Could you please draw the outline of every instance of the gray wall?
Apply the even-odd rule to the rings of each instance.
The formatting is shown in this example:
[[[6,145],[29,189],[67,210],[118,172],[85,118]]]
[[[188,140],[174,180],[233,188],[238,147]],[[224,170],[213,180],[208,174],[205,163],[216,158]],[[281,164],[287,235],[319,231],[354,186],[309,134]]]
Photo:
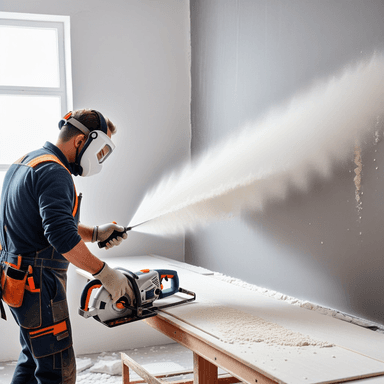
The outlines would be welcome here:
[[[114,221],[127,225],[133,215],[145,193],[168,168],[190,157],[190,40],[189,5],[188,1],[170,0],[159,1],[145,0],[71,0],[59,1],[1,0],[0,11],[60,15],[69,15],[71,19],[71,36],[74,109],[83,108],[98,109],[117,125],[118,133],[112,138],[117,147],[100,174],[89,178],[75,178],[77,190],[83,193],[81,220],[84,224],[94,225]],[[72,267],[69,272],[68,296],[74,334],[75,350],[77,354],[122,349],[168,342],[169,340],[142,322],[138,322],[125,327],[123,338],[121,329],[108,329],[92,320],[85,320],[77,314],[81,292],[86,280],[76,275]],[[166,238],[132,233],[124,244],[109,251],[100,250],[94,244],[91,250],[103,260],[111,256],[124,257],[153,253],[180,260],[184,259],[184,237]],[[0,360],[15,359],[19,352],[17,328],[11,317],[8,322],[0,321]],[[42,137],[42,146],[46,140]],[[56,125],[53,130],[59,131]]]
[[[297,91],[307,87],[315,80],[325,78],[341,68],[384,47],[384,2],[373,0],[292,1],[278,0],[192,0],[191,5],[192,82],[192,158],[238,129],[242,124],[263,114],[271,107],[286,100]],[[272,202],[261,212],[247,212],[241,217],[228,222],[217,223],[187,236],[186,243],[186,261],[265,287],[384,324],[384,277],[383,236],[384,222],[383,185],[381,168],[384,164],[384,151],[382,142],[375,145],[373,137],[363,147],[363,206],[360,219],[356,208],[353,157],[337,169],[330,180],[314,180],[308,194],[292,190],[285,201]]]

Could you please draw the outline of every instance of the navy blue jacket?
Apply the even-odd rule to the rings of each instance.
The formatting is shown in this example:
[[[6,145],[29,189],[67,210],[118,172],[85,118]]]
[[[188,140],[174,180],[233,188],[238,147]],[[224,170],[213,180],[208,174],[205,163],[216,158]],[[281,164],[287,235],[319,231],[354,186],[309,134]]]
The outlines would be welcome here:
[[[6,225],[6,233],[7,251],[16,254],[26,254],[43,249],[51,245],[61,254],[68,252],[82,240],[78,233],[77,222],[72,215],[75,198],[75,192],[72,177],[68,171],[62,165],[52,162],[47,162],[38,165],[34,168],[23,165],[12,165],[5,176],[0,204],[0,225]],[[70,170],[70,165],[62,152],[53,144],[46,142],[44,147],[28,154],[23,163],[41,155],[54,155]],[[9,184],[8,194],[4,192]],[[17,167],[15,174],[13,167]]]

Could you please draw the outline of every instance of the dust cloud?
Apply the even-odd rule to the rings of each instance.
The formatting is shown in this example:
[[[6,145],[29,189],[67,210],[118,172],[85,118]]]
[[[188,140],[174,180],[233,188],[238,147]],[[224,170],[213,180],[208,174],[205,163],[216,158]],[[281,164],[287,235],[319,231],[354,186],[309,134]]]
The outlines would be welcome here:
[[[384,55],[376,53],[373,57],[358,64],[347,68],[324,81],[316,83],[309,89],[293,96],[288,103],[270,110],[265,116],[254,122],[249,123],[225,141],[211,148],[204,154],[162,180],[157,186],[145,196],[131,221],[131,226],[146,222],[134,229],[142,232],[164,235],[176,234],[209,224],[214,221],[227,219],[240,214],[244,209],[261,210],[266,202],[284,199],[292,188],[307,191],[314,177],[330,177],[334,168],[337,164],[354,158],[354,149],[365,136],[373,131],[378,117],[384,110]]]

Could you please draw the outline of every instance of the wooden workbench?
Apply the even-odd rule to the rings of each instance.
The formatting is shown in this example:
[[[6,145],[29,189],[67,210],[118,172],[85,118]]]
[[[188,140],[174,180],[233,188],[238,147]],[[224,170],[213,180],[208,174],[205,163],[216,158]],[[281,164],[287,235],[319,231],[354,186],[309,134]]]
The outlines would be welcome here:
[[[155,269],[160,268],[177,270],[181,287],[196,292],[197,298],[195,302],[164,310],[155,317],[145,320],[147,324],[195,352],[195,383],[217,384],[217,366],[245,383],[291,383],[295,384],[352,382],[362,384],[375,384],[384,383],[384,335],[337,319],[266,296],[254,291],[219,280],[209,271],[158,256],[152,255],[135,257],[109,259],[108,264],[112,267],[122,267],[135,271],[145,268]],[[238,315],[234,319],[241,329],[240,313],[247,319],[260,319],[281,329],[306,336],[316,341],[332,344],[332,347],[287,345],[282,345],[279,341],[266,339],[262,342],[232,339],[226,340],[226,333],[220,326],[222,318],[226,317],[226,313]],[[165,300],[171,301],[177,299],[177,294]],[[222,316],[211,316],[216,312]]]

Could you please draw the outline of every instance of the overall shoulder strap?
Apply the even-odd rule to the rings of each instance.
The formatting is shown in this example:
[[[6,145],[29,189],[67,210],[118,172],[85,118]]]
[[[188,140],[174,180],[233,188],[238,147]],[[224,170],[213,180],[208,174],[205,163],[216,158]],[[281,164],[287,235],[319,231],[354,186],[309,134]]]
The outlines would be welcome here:
[[[60,165],[65,169],[67,170],[70,175],[71,175],[70,171],[66,168],[64,164],[54,155],[48,155],[42,155],[35,158],[26,163],[25,165],[34,168],[38,165],[42,163],[49,162],[54,162]],[[77,212],[79,202],[78,200],[78,196],[76,190],[75,184],[73,184],[74,186],[75,195],[75,199],[73,211],[72,214],[74,218]],[[21,162],[23,159],[22,157]]]
[[[59,164],[62,166],[70,173],[70,172],[58,158],[54,155],[48,155],[50,154],[46,155],[41,155],[34,158],[25,164],[25,165],[29,166],[33,168],[42,163],[47,162],[54,162]]]

